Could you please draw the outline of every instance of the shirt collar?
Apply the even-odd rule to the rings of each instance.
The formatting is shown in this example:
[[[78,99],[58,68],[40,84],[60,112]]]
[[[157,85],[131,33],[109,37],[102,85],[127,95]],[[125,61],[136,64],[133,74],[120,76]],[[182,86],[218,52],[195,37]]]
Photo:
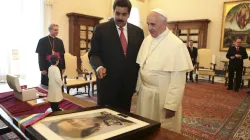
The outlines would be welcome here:
[[[56,37],[54,37],[50,35],[48,36],[54,39]]]
[[[127,31],[127,22],[126,24],[123,28],[122,26],[123,30],[123,31]],[[117,29],[119,30],[120,27],[116,25]]]

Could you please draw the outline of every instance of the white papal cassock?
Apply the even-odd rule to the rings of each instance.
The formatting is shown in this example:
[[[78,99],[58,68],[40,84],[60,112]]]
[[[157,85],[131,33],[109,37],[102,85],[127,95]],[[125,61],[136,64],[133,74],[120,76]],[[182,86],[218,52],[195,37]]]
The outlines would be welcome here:
[[[150,119],[161,122],[161,127],[172,130],[180,133],[181,129],[181,104],[185,86],[186,80],[186,72],[193,70],[193,66],[187,48],[183,42],[170,31],[167,29],[156,38],[151,37],[150,35],[145,38],[143,42],[137,58],[137,62],[140,66],[140,68],[137,85],[138,97],[136,111],[137,114]],[[165,116],[165,109],[176,111],[174,118],[166,119]]]

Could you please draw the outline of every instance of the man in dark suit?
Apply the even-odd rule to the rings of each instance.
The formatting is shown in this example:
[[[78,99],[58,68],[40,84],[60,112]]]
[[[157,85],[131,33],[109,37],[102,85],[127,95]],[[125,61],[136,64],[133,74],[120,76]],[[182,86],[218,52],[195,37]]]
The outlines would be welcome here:
[[[144,38],[143,30],[127,22],[131,9],[131,4],[129,0],[116,0],[113,5],[114,15],[114,20],[109,21],[105,23],[100,24],[95,28],[91,42],[91,48],[89,52],[89,57],[91,66],[97,73],[97,93],[98,105],[108,105],[112,107],[119,108],[129,112],[131,104],[131,99],[135,91],[137,78],[138,74],[139,66],[136,62],[137,55]]]
[[[47,86],[48,86],[48,69],[50,66],[51,65],[50,60],[50,56],[53,55],[57,55],[58,59],[59,57],[59,62],[58,66],[60,70],[61,74],[64,73],[65,69],[65,62],[64,55],[65,51],[63,41],[55,36],[59,35],[58,34],[59,29],[57,24],[51,24],[48,29],[49,29],[50,35],[44,37],[39,40],[36,50],[36,53],[38,53],[38,58],[39,66],[41,73],[41,84]]]
[[[196,49],[193,45],[193,40],[191,40],[190,39],[189,44],[187,47],[192,61],[193,65],[195,65],[197,60],[197,47]],[[189,80],[193,82],[194,82],[193,77],[193,71],[190,71],[189,76]],[[186,73],[186,82],[188,79],[188,73]]]
[[[228,78],[229,77],[228,89],[226,90],[234,90],[236,93],[239,90],[242,77],[243,63],[243,59],[247,59],[248,57],[248,53],[247,55],[246,49],[240,46],[241,44],[242,39],[238,38],[236,38],[235,42],[235,46],[233,46],[229,48],[227,53],[226,56],[229,60],[229,64],[228,68],[229,72]],[[236,80],[234,84],[233,82],[234,76],[234,72],[236,71]]]

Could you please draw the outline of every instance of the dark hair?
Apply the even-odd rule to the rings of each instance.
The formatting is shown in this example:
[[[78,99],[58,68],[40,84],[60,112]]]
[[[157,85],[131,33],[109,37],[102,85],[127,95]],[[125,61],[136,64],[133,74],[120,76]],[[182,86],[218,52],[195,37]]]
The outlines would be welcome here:
[[[55,65],[58,60],[58,57],[56,55],[52,55],[50,58],[50,61],[52,65]]]
[[[132,5],[130,1],[128,0],[115,0],[114,4],[113,5],[113,11],[115,11],[116,6],[121,7],[127,7],[128,9],[128,13],[130,13]]]

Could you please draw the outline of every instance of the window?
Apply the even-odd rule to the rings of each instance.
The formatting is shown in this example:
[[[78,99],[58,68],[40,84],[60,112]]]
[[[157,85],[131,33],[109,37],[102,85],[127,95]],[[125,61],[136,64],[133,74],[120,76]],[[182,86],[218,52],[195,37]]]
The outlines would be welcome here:
[[[30,82],[34,82],[34,80],[39,80],[40,77],[38,63],[38,59],[37,55],[35,51],[38,41],[43,35],[43,10],[44,0],[7,0],[1,1],[0,10],[1,21],[0,24],[0,36],[1,40],[0,44],[1,48],[0,55],[0,80],[4,80],[7,74],[11,74],[18,75],[26,81]]]
[[[140,18],[140,16],[138,8],[134,8],[134,6],[131,10],[130,16],[128,20],[128,22],[135,25],[139,27],[141,27]]]

